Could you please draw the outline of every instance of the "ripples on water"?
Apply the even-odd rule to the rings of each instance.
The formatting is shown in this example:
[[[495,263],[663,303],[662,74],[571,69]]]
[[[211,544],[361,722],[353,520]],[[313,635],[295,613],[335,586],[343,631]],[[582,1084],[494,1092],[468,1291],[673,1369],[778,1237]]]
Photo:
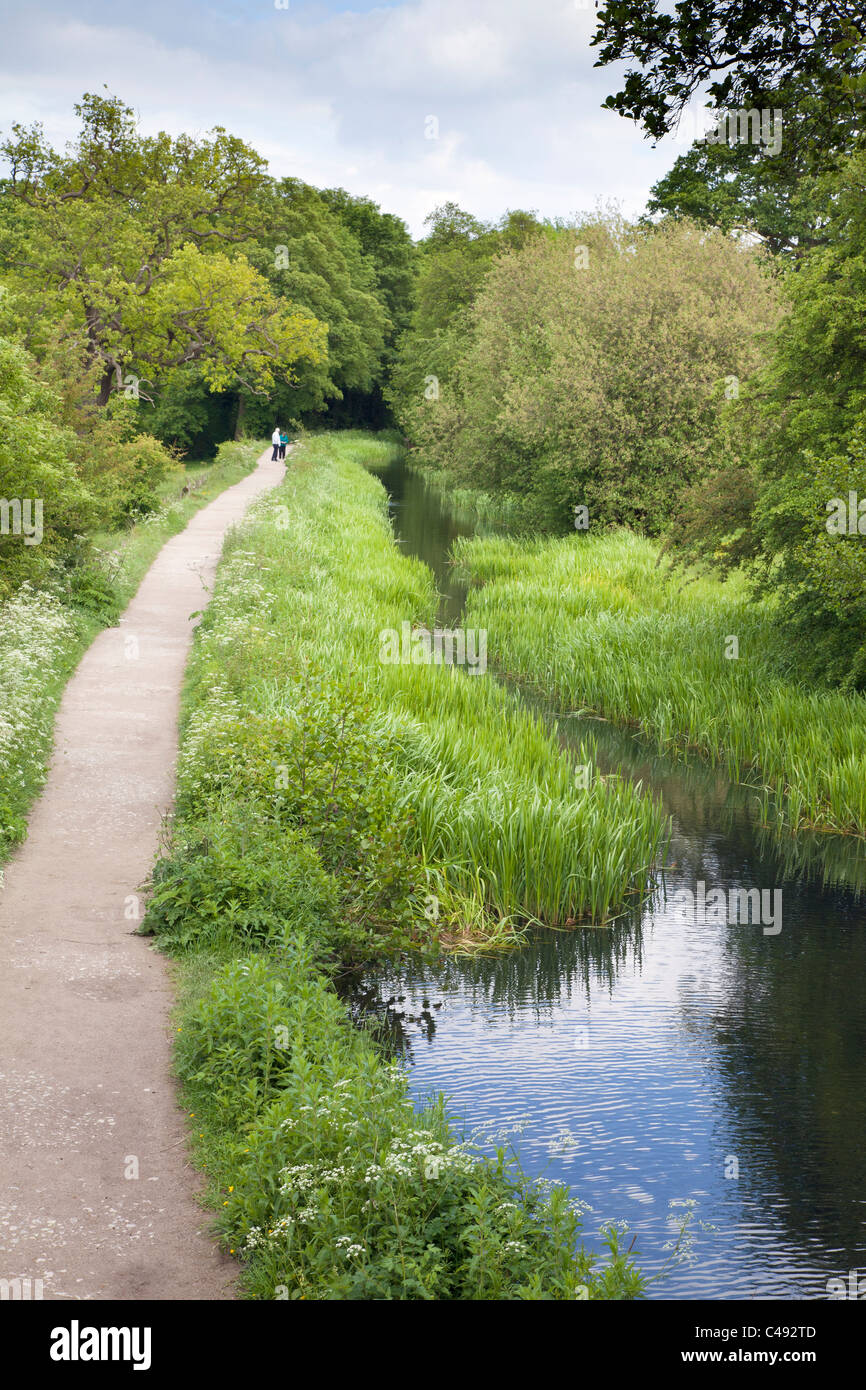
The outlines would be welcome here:
[[[694,1200],[698,1221],[692,1227],[692,1259],[669,1270],[649,1296],[668,1298],[823,1298],[828,1279],[866,1266],[866,1003],[866,905],[862,891],[866,870],[862,843],[839,837],[779,837],[757,826],[754,796],[715,772],[653,756],[636,740],[598,722],[562,721],[573,738],[590,729],[599,739],[600,771],[618,768],[661,794],[675,825],[669,867],[653,898],[612,928],[540,933],[527,948],[495,960],[448,959],[435,966],[415,961],[364,977],[358,1001],[387,1017],[410,1065],[412,1091],[419,1098],[442,1090],[465,1128],[518,1126],[510,1140],[527,1174],[563,1180],[592,1210],[585,1216],[584,1239],[601,1250],[596,1231],[604,1219],[628,1221],[641,1267],[652,1275],[666,1263],[665,1245],[677,1236],[675,1201]],[[701,880],[716,887],[782,887],[783,925],[779,936],[764,936],[759,925],[694,925],[673,895]],[[444,581],[443,552],[459,530],[423,489],[394,475],[387,482],[398,503],[397,530]],[[453,591],[451,619],[462,597]]]

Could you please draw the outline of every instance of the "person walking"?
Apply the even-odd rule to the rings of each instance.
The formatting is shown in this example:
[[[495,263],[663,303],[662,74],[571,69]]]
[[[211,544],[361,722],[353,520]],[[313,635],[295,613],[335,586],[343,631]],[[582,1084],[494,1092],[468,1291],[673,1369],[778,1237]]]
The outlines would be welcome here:
[[[277,461],[280,455],[281,435],[279,427],[275,427],[272,436],[273,453],[271,461]]]
[[[284,429],[281,433],[280,444],[279,459],[284,460],[286,456],[286,450],[289,439],[287,432]]]

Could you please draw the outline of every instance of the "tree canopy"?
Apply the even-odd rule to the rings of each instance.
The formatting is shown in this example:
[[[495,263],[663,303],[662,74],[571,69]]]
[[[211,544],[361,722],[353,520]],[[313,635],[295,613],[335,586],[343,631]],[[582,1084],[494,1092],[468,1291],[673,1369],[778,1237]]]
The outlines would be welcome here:
[[[808,7],[796,0],[680,0],[669,12],[656,0],[609,0],[601,7],[592,44],[600,50],[596,66],[632,61],[640,66],[628,68],[622,88],[607,98],[604,105],[641,124],[648,136],[657,139],[672,131],[684,107],[705,88],[715,108],[750,108],[770,105],[774,96],[791,85],[807,83],[822,99],[811,115],[825,122],[860,123],[866,73],[866,13],[860,0],[814,0]],[[822,132],[832,137],[829,125]]]
[[[141,381],[196,363],[211,390],[237,379],[255,390],[289,378],[298,361],[318,362],[326,355],[325,328],[308,310],[287,307],[239,249],[255,230],[256,196],[265,184],[264,162],[254,151],[218,127],[208,139],[140,135],[132,110],[115,97],[87,94],[76,108],[83,126],[70,151],[59,154],[46,143],[40,127],[15,127],[0,149],[10,169],[2,193],[17,204],[17,215],[3,218],[0,252],[17,322],[27,344],[37,350],[55,326],[80,343],[88,364],[98,364],[100,405],[132,375]]]

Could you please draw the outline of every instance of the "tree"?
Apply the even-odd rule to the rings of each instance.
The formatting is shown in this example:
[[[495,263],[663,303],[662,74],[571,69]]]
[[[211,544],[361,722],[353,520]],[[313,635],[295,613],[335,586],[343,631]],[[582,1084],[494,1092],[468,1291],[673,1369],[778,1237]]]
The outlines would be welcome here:
[[[531,236],[520,249],[496,257],[470,310],[464,315],[447,378],[437,396],[418,394],[405,411],[409,431],[425,459],[461,485],[513,492],[529,501],[536,523],[562,531],[573,524],[573,506],[586,505],[593,525],[628,524],[656,534],[667,522],[679,491],[709,467],[726,388],[756,368],[760,353],[758,329],[775,322],[775,290],[754,252],[719,234],[708,234],[683,221],[641,231],[607,215],[574,227]]]
[[[218,390],[237,378],[255,392],[289,378],[298,361],[320,362],[325,356],[325,328],[306,310],[286,308],[239,250],[255,231],[255,198],[266,182],[263,162],[256,153],[218,126],[206,140],[139,135],[132,110],[115,97],[86,94],[76,109],[83,125],[71,152],[59,154],[46,144],[41,128],[16,125],[0,149],[10,169],[2,199],[16,202],[19,215],[0,218],[1,249],[7,283],[16,291],[17,326],[36,351],[50,328],[61,322],[99,372],[98,400],[105,406],[112,392],[128,390],[131,376],[137,382],[197,364],[210,389]]]
[[[320,196],[356,238],[363,253],[374,266],[378,290],[387,311],[389,321],[386,333],[386,346],[390,348],[400,333],[408,327],[412,307],[417,265],[416,249],[404,222],[393,214],[385,213],[369,198],[351,195],[343,188],[321,190]]]
[[[724,447],[708,485],[685,498],[685,510],[671,529],[667,544],[681,562],[697,561],[719,569],[746,563],[757,593],[774,595],[779,620],[801,673],[866,690],[866,534],[859,529],[858,503],[866,494],[866,152],[853,156],[833,179],[826,206],[827,243],[804,256],[796,273],[785,277],[782,288],[788,309],[768,343],[766,357],[743,387],[740,402],[729,405]],[[834,499],[848,504],[854,492],[854,530],[827,529]]]
[[[859,119],[827,121],[822,91],[816,82],[799,77],[768,97],[771,110],[780,112],[779,147],[770,152],[761,144],[731,138],[716,142],[697,140],[650,192],[648,212],[681,215],[724,231],[757,233],[772,252],[796,263],[810,249],[827,241],[827,177],[835,172],[860,139]]]
[[[340,400],[346,391],[369,392],[380,376],[388,314],[378,293],[375,269],[356,238],[317,190],[297,179],[287,178],[260,191],[257,197],[257,230],[255,247],[248,252],[273,292],[291,311],[312,313],[327,328],[327,355],[301,365],[291,385],[270,393],[268,403],[258,403],[247,394],[245,404],[246,420],[270,431],[274,411],[284,420],[322,411],[328,401]]]
[[[706,86],[715,108],[761,108],[792,83],[806,83],[822,98],[809,112],[811,138],[829,136],[834,122],[862,124],[866,46],[866,13],[860,0],[816,0],[807,7],[795,0],[679,0],[672,14],[660,10],[659,0],[608,0],[601,9],[592,45],[600,49],[596,67],[633,59],[640,67],[627,70],[622,90],[607,97],[604,105],[643,125],[646,134],[657,140],[674,128],[685,105]]]
[[[517,249],[552,230],[550,224],[540,222],[534,213],[518,210],[508,211],[497,224],[483,223],[451,201],[435,208],[424,221],[431,230],[418,246],[419,267],[411,325],[400,341],[397,358],[386,394],[401,422],[407,423],[426,390],[438,390],[450,380],[453,364],[458,361],[468,328],[468,314],[497,255],[507,249]]]

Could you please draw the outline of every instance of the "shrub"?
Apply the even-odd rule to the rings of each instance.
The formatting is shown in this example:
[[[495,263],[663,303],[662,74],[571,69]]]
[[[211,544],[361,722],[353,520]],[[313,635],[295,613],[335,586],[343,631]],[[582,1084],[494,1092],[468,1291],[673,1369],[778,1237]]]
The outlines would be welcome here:
[[[212,703],[191,717],[180,765],[185,813],[193,817],[212,814],[239,799],[260,819],[264,836],[271,835],[276,848],[286,830],[302,838],[323,867],[341,880],[339,940],[344,954],[350,954],[354,945],[368,954],[379,946],[402,944],[401,929],[408,930],[420,915],[411,898],[420,878],[417,861],[405,844],[410,829],[407,811],[398,809],[397,783],[381,733],[375,731],[365,696],[350,682],[306,674],[292,685],[293,705],[284,715],[268,715],[252,712],[240,717],[229,705]]]
[[[273,945],[299,933],[326,941],[335,934],[338,915],[338,888],[335,880],[324,871],[314,848],[303,831],[266,824],[237,807],[233,818],[208,822],[190,827],[168,858],[160,860],[154,873],[154,890],[149,902],[148,924],[167,949]]]
[[[30,504],[30,528],[37,526],[37,506],[41,513],[41,536],[30,544],[23,530],[16,534],[14,513],[0,523],[0,601],[25,581],[44,582],[49,576],[59,553],[93,520],[94,503],[77,472],[73,458],[75,439],[71,431],[57,424],[57,403],[51,392],[36,380],[34,364],[22,348],[0,337],[0,498],[7,503]]]

